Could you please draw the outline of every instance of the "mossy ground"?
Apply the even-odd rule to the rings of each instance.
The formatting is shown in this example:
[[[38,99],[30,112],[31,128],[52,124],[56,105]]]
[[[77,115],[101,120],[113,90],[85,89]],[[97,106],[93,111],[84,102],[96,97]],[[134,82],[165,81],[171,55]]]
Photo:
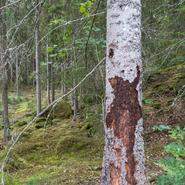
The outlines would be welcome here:
[[[148,81],[145,86],[144,95],[144,99],[149,101],[145,101],[144,104],[145,123],[146,127],[154,125],[161,123],[166,124],[176,124],[181,122],[185,122],[185,115],[184,111],[182,111],[185,107],[185,101],[184,96],[179,96],[182,89],[185,84],[185,64],[179,64],[174,66],[162,69],[154,73],[152,73],[148,79]],[[177,98],[178,101],[175,102],[173,101]],[[175,103],[174,106],[173,105],[172,107],[173,103]]]
[[[167,131],[154,131],[153,127],[157,125],[169,125],[172,127],[179,125],[184,127],[185,119],[185,112],[183,111],[185,107],[185,100],[184,96],[180,97],[176,103],[175,101],[175,106],[172,105],[175,99],[179,96],[179,92],[185,83],[185,64],[178,64],[171,67],[165,68],[151,74],[145,86],[144,91],[144,99],[143,103],[144,107],[144,119],[145,133],[144,137],[145,141],[145,147],[146,163],[147,171],[151,184],[156,184],[156,178],[164,172],[155,164],[160,159],[161,159],[167,155],[164,151],[164,147],[167,143],[172,142]]]
[[[97,112],[93,114],[89,112],[86,121],[79,119],[77,125],[73,128],[69,112],[71,111],[67,111],[67,116],[62,115],[51,120],[46,125],[45,118],[41,118],[28,129],[23,135],[20,140],[16,145],[12,153],[6,166],[6,178],[9,185],[94,185],[99,184],[103,154],[103,149],[104,141],[102,132],[103,127],[101,122],[94,118],[98,116]],[[163,149],[165,144],[170,142],[167,132],[156,132],[152,131],[152,125],[165,124],[169,125],[184,123],[181,113],[177,112],[171,106],[174,99],[178,94],[178,92],[185,82],[184,70],[185,65],[181,65],[162,70],[151,75],[144,92],[144,107],[145,129],[145,133],[144,137],[145,141],[146,163],[147,173],[152,182],[151,184],[155,184],[155,180],[158,175],[163,173],[158,166],[155,165],[155,162],[166,155]],[[21,99],[17,100],[14,98],[10,99],[10,114],[12,125],[11,124],[12,134],[15,137],[19,133],[34,116],[34,95],[30,95],[26,89]],[[6,152],[6,148],[0,151],[0,157],[2,161]],[[14,97],[13,92],[9,96]]]
[[[97,126],[96,129],[101,129],[91,133],[92,125],[79,119],[76,126],[72,126],[72,120],[70,116],[72,113],[68,103],[64,101],[57,106],[53,115],[52,113],[53,118],[46,123],[45,117],[40,118],[24,133],[19,141],[15,146],[10,156],[7,164],[5,168],[5,174],[8,185],[60,185],[70,185],[85,184],[83,185],[99,184],[103,154],[104,139],[102,133],[102,125]],[[24,91],[24,96],[17,98],[12,98],[15,94],[10,93],[11,100],[10,105],[10,115],[12,135],[15,139],[18,134],[34,116],[34,96],[30,95],[27,90],[27,95]],[[2,162],[7,151],[5,147],[4,149],[0,151],[0,156]],[[58,115],[58,109],[62,109]],[[2,130],[0,136],[2,141]]]
[[[55,120],[52,125],[48,126],[44,128],[37,129],[33,126],[27,130],[23,136],[16,146],[11,155],[9,162],[6,167],[7,172],[10,174],[13,179],[17,179],[20,184],[24,184],[26,185],[31,184],[36,185],[44,184],[42,185],[49,184],[57,185],[60,184],[68,184],[72,185],[79,184],[98,184],[100,175],[102,159],[103,143],[103,137],[97,134],[89,138],[87,130],[83,129],[81,125],[74,127],[71,126],[71,122],[70,118],[65,120]],[[18,133],[24,126],[15,126],[13,131]],[[2,156],[4,156],[2,151]]]

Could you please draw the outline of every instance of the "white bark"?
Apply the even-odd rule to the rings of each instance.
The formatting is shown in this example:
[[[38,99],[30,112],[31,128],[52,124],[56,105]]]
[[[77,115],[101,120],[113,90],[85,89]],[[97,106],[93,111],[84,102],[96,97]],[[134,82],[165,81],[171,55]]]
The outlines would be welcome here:
[[[147,184],[144,165],[144,150],[142,133],[143,124],[141,110],[141,63],[141,4],[140,0],[108,0],[107,11],[107,48],[106,71],[106,119],[104,127],[105,129],[105,146],[103,168],[101,185],[143,185]]]

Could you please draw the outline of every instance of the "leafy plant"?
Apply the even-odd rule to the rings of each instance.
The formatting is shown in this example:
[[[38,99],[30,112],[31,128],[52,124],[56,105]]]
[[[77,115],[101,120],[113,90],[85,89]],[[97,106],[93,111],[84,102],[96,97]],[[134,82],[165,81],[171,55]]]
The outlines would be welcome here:
[[[180,157],[185,157],[185,148],[182,144],[176,143],[171,143],[166,146],[165,147],[165,151],[170,154],[171,154],[175,157],[177,158]]]
[[[150,105],[154,103],[154,100],[152,99],[143,99],[143,104],[148,105]]]
[[[8,98],[8,103],[10,104],[14,104],[22,102],[24,99],[23,97],[19,96],[18,97],[13,95],[10,95]]]
[[[90,10],[93,5],[95,1],[96,0],[89,0],[84,3],[81,3],[80,7],[79,11],[80,9],[80,13],[81,13],[85,16],[89,16],[90,14]]]
[[[178,142],[182,142],[185,138],[185,128],[181,129],[183,128],[177,127],[176,128],[170,131],[170,137],[174,139],[180,141]]]
[[[175,185],[173,184],[180,185],[184,185],[185,179],[185,164],[184,160],[173,158],[175,157],[171,157],[171,158],[164,159],[159,161],[158,164],[158,165],[166,171],[166,174],[161,176],[157,179],[157,184],[160,185]]]
[[[165,172],[165,174],[159,177],[158,176],[157,183],[159,185],[172,185],[176,184],[177,185],[184,185],[185,183],[185,162],[184,158],[185,156],[185,147],[184,142],[182,142],[185,138],[185,129],[179,128],[181,127],[177,127],[174,129],[170,130],[170,137],[176,141],[165,146],[165,152],[169,154],[171,156],[169,157],[161,160],[157,163]]]
[[[153,131],[164,132],[164,131],[168,131],[172,128],[170,126],[162,124],[158,125],[156,125],[152,127]]]

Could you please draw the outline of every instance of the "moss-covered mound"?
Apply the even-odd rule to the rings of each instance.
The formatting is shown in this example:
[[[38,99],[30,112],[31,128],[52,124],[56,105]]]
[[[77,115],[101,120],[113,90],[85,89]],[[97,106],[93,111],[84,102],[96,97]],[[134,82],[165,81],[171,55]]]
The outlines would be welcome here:
[[[36,129],[34,125],[26,131],[21,139],[15,147],[7,164],[6,169],[7,179],[8,185],[46,185],[44,184],[53,185],[91,185],[99,184],[99,178],[100,176],[104,142],[103,141],[103,137],[97,133],[93,136],[89,137],[88,130],[81,128],[82,123],[76,127],[71,127],[71,120],[67,119],[66,120],[54,119],[54,124],[44,128]],[[25,127],[20,125],[18,127],[14,127],[14,135]],[[5,154],[5,150],[1,152],[1,161]]]
[[[185,121],[185,112],[183,111],[185,107],[185,92],[184,94],[185,86],[185,64],[183,63],[184,64],[179,64],[169,67],[165,68],[153,73],[149,76],[148,80],[145,86],[144,95],[144,102],[143,100],[144,105],[145,119],[146,126],[150,125],[163,124],[171,124],[184,123]]]
[[[148,79],[147,86],[145,92],[147,95],[156,96],[163,95],[168,96],[172,96],[172,97],[178,94],[179,90],[185,85],[185,64],[179,64],[171,67],[168,67],[164,69],[160,69],[160,70],[150,75]]]
[[[70,104],[71,103],[69,103],[66,101],[60,101],[62,102],[58,102],[54,107],[52,107],[46,112],[45,113],[43,116],[45,117],[49,116],[47,115],[50,114],[50,117],[55,118],[70,118],[70,117],[72,114],[72,108]]]

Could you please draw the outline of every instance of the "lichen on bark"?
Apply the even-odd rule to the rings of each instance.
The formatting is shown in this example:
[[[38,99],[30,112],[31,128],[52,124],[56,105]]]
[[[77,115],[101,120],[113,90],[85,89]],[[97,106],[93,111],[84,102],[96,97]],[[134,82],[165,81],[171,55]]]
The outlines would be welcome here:
[[[101,184],[104,185],[143,185],[147,184],[144,165],[144,149],[142,135],[142,129],[143,125],[142,121],[141,80],[141,73],[142,69],[141,64],[141,4],[140,0],[108,0],[107,9],[107,51],[106,74],[106,117],[104,126],[105,130],[105,146],[103,167]]]

